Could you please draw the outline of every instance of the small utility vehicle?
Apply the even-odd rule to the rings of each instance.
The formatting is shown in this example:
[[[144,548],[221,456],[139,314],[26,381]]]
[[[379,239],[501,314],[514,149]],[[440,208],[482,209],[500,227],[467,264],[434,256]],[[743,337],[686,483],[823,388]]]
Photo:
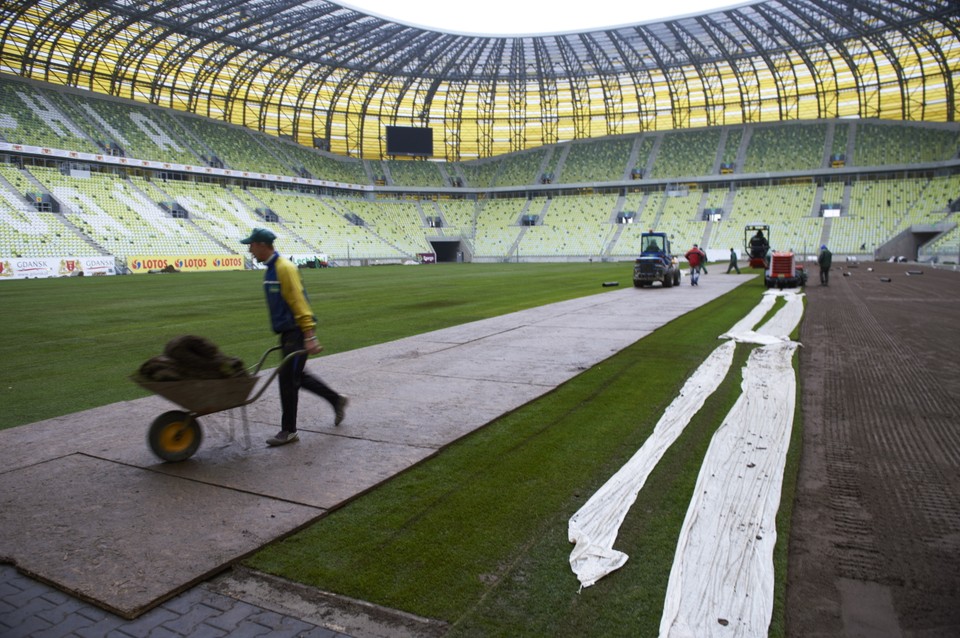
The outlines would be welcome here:
[[[641,254],[635,261],[633,279],[634,286],[638,288],[650,286],[659,280],[664,288],[680,284],[680,270],[671,253],[669,240],[664,232],[646,232],[641,235]]]

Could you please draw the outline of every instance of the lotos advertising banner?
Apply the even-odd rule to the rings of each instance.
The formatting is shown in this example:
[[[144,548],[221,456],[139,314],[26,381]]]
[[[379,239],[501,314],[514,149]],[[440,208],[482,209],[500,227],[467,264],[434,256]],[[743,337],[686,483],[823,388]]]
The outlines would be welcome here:
[[[77,276],[89,276],[116,275],[116,262],[114,256],[84,257],[26,258],[9,258],[0,256],[0,280],[11,279],[43,278]]]
[[[190,272],[244,270],[244,259],[242,255],[211,255],[169,256],[144,255],[127,257],[127,268],[131,274],[142,274],[162,272]]]

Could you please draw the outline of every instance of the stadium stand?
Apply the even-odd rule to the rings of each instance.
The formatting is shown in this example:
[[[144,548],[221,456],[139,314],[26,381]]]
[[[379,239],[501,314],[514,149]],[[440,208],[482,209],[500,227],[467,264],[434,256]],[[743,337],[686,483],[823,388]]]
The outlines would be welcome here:
[[[860,122],[857,126],[854,160],[857,166],[905,165],[947,160],[956,157],[960,143],[958,139],[959,134],[955,127],[951,129],[935,125],[905,125],[900,123]]]
[[[200,155],[205,165],[222,167],[257,173],[267,173],[277,175],[290,175],[295,173],[294,168],[285,165],[263,144],[258,141],[259,136],[255,136],[248,130],[184,114],[171,114],[190,135],[199,142],[204,150]]]
[[[444,221],[444,225],[440,230],[444,236],[458,236],[472,240],[475,233],[477,205],[475,201],[468,200],[442,199],[434,202],[435,210],[439,213]]]
[[[548,199],[540,198],[531,201],[530,210],[540,210],[539,224],[526,228],[521,241],[523,255],[527,257],[543,257],[553,259],[573,257],[599,258],[603,253],[607,238],[613,230],[610,220],[619,197],[615,195],[582,195]]]
[[[0,87],[0,134],[7,143],[14,140],[82,152],[121,154],[131,158],[200,166],[219,162],[252,182],[110,168],[105,172],[89,163],[27,159],[23,169],[9,162],[2,171],[9,192],[4,197],[5,254],[52,253],[129,255],[136,252],[173,250],[178,243],[164,238],[174,233],[183,239],[177,250],[236,253],[236,241],[253,225],[274,224],[290,253],[329,254],[333,260],[403,260],[431,250],[429,237],[458,240],[477,259],[630,259],[637,253],[639,233],[650,228],[670,233],[676,250],[693,241],[715,251],[741,246],[743,223],[769,222],[778,241],[801,252],[828,239],[837,253],[868,255],[912,225],[950,225],[949,203],[960,198],[956,174],[937,168],[937,163],[955,161],[960,135],[957,125],[866,120],[752,124],[635,134],[574,141],[467,162],[375,161],[336,156],[273,136],[161,108],[3,77]],[[14,240],[14,228],[42,228],[34,216],[7,201],[43,190],[65,204],[61,213],[43,213],[49,232],[38,241]],[[407,201],[361,194],[382,175],[391,187],[410,188],[414,198]],[[350,193],[291,186],[291,177],[323,180],[334,185],[356,185]],[[815,171],[837,169],[830,159],[841,154],[846,177],[812,177]],[[842,215],[825,223],[817,208],[822,203],[840,203]],[[187,219],[174,219],[165,207],[173,201],[189,212]],[[858,173],[863,165],[897,166],[896,172]],[[288,185],[267,187],[267,175],[287,175]],[[280,221],[268,222],[256,211],[273,208]],[[91,172],[88,178],[69,177],[71,165]],[[739,179],[758,172],[768,176],[762,184]],[[929,247],[951,250],[951,241],[937,238]],[[704,221],[705,210],[721,211],[720,221]],[[619,212],[632,214],[632,223],[617,224]],[[701,183],[709,176],[727,178],[731,183]],[[522,226],[521,215],[537,215],[535,224]],[[145,198],[152,203],[143,211],[133,203]],[[140,228],[158,228],[144,236]],[[5,155],[6,162],[25,160]]]
[[[633,179],[640,178],[648,172],[648,168],[651,162],[655,141],[652,136],[642,136],[639,141],[636,156],[633,161],[633,169],[637,171],[637,177],[630,176]]]
[[[404,257],[404,253],[387,244],[365,225],[358,225],[346,217],[352,211],[351,200],[343,198],[320,197],[294,191],[277,191],[261,188],[252,188],[246,196],[236,191],[238,196],[248,198],[249,205],[268,208],[278,215],[284,227],[312,248],[308,252],[326,255],[329,260],[334,262],[358,259],[383,259]]]
[[[109,154],[141,159],[188,164],[196,164],[200,159],[187,146],[167,132],[150,110],[133,106],[120,101],[92,98],[64,92],[44,91],[51,101],[55,104],[95,141],[101,150]]]
[[[4,140],[14,144],[24,144],[69,149],[94,153],[101,151],[91,139],[61,111],[43,95],[29,85],[0,78],[0,134]]]
[[[571,144],[569,152],[564,162],[562,171],[555,177],[558,181],[568,184],[609,181],[613,179],[618,181],[624,179],[628,170],[628,162],[633,143],[632,138],[622,138],[587,142],[575,142]]]
[[[943,221],[950,212],[950,204],[960,196],[960,175],[951,175],[949,176],[936,176],[930,179],[927,185],[921,193],[919,198],[912,204],[912,209],[924,217],[925,221],[920,223],[934,223]]]
[[[473,162],[460,164],[459,166],[466,179],[466,185],[475,188],[489,188],[493,186],[501,169],[502,162],[498,159],[492,160],[477,160]]]
[[[23,193],[9,184],[16,183],[25,184],[25,180],[18,173],[17,169],[0,163],[0,257],[93,257],[102,254],[78,230],[67,223],[62,216],[49,212],[40,212],[29,202]]]
[[[385,166],[385,173],[389,176],[391,185],[404,186],[435,187],[442,187],[448,185],[437,168],[437,164],[433,162],[409,160],[384,160],[379,163]]]
[[[65,176],[55,169],[36,167],[31,171],[48,191],[54,195],[64,206],[63,216],[100,247],[104,253],[123,258],[139,254],[230,254],[225,248],[193,228],[187,220],[173,218],[126,180],[111,174],[91,172],[89,177],[79,178]]]
[[[191,223],[223,247],[219,251],[231,254],[243,252],[238,241],[249,234],[250,229],[259,226],[269,228],[278,236],[278,242],[282,242],[285,252],[296,253],[314,253],[314,249],[304,244],[277,222],[267,222],[252,209],[232,194],[230,190],[219,184],[169,179],[151,181],[149,188],[143,188],[157,205],[172,201],[187,211]]]
[[[679,254],[683,254],[694,243],[703,244],[703,237],[706,224],[699,213],[699,203],[701,195],[700,191],[690,191],[685,195],[676,196],[672,195],[665,196],[662,201],[662,206],[653,227],[658,231],[666,232],[671,239],[674,251]]]
[[[948,224],[953,225],[950,229],[936,238],[921,250],[921,254],[925,257],[939,260],[940,254],[947,254],[952,255],[955,251],[960,250],[960,215],[954,213],[943,220]]]
[[[723,154],[721,166],[729,166],[729,172],[732,173],[736,171],[738,164],[741,142],[743,138],[744,130],[742,127],[730,127],[726,129],[727,134],[723,149]]]
[[[324,250],[329,246],[331,256],[341,263],[351,263],[355,260],[380,260],[408,258],[413,256],[403,254],[398,248],[386,245],[382,239],[376,236],[363,226],[355,225],[348,225],[343,233],[337,236],[331,236],[328,244],[324,244]],[[349,214],[349,209],[343,208],[341,200],[327,200],[326,204],[343,211],[343,214]]]
[[[851,189],[849,214],[834,220],[834,229],[831,235],[831,243],[841,252],[865,252],[860,246],[871,252],[890,239],[913,225],[930,225],[945,222],[949,215],[949,193],[960,189],[960,181],[957,176],[930,179],[920,178],[856,182]]]
[[[374,201],[342,198],[337,203],[339,207],[353,213],[364,220],[367,229],[378,237],[388,246],[392,247],[399,256],[409,256],[433,251],[425,237],[425,222],[418,206],[415,202],[407,202],[394,200]]]
[[[536,184],[539,180],[542,164],[546,154],[545,150],[540,149],[532,151],[528,151],[511,154],[504,157],[502,167],[493,186],[518,186]]]
[[[831,151],[831,157],[843,157],[843,164],[846,165],[846,157],[848,154],[849,138],[851,127],[848,123],[836,123],[834,126]]]
[[[578,32],[493,36],[425,30],[324,0],[301,2],[98,2],[5,0],[0,31],[0,275],[9,258],[215,254],[245,253],[239,242],[255,225],[273,230],[285,255],[326,258],[331,265],[406,262],[448,240],[473,261],[634,260],[644,230],[665,231],[678,255],[696,242],[716,256],[743,247],[745,224],[768,223],[772,246],[811,256],[826,242],[839,262],[845,256],[882,257],[914,240],[925,259],[960,262],[960,57],[960,3],[955,0],[757,0],[696,14]],[[435,161],[399,160],[384,155],[384,126],[401,122],[431,126],[437,138]],[[866,607],[906,619],[909,604],[892,607],[890,590],[910,590],[928,632],[939,620],[925,613],[939,604],[922,578],[893,576]],[[869,531],[850,526],[854,573],[877,571]],[[791,610],[778,595],[771,633],[782,632]],[[944,499],[928,499],[935,523],[943,519]],[[944,482],[916,463],[934,491]],[[829,462],[847,484],[841,454]],[[946,548],[946,540],[919,536],[915,540]],[[897,624],[870,618],[893,634]],[[834,623],[862,624],[845,613]]]
[[[372,184],[371,180],[366,172],[362,161],[349,158],[336,158],[315,150],[306,148],[291,142],[284,142],[278,141],[274,143],[279,147],[276,151],[278,156],[287,158],[287,164],[295,167],[300,167],[308,173],[304,177],[310,176],[319,179],[349,184]]]
[[[742,251],[744,244],[744,225],[761,222],[770,225],[771,247],[777,250],[791,249],[798,253],[819,246],[822,218],[813,211],[817,187],[812,181],[805,184],[792,184],[763,187],[737,188],[731,211],[720,223],[715,224],[709,246],[719,249],[733,247]]]
[[[630,213],[634,215],[632,222],[619,225],[618,234],[611,238],[606,251],[607,255],[613,258],[632,259],[641,252],[640,238],[642,233],[653,228],[663,195],[663,191],[656,193],[630,192],[624,198],[619,210],[623,213]]]
[[[474,257],[479,260],[501,260],[508,257],[522,229],[519,223],[519,218],[527,209],[530,200],[510,198],[490,200],[483,202],[477,216],[474,244]]]
[[[825,144],[826,126],[820,123],[812,124],[791,123],[768,126],[760,126],[754,129],[750,139],[742,169],[743,173],[770,173],[808,170],[821,167]]]
[[[661,178],[691,177],[711,174],[711,169],[717,156],[720,136],[719,130],[712,128],[689,131],[679,131],[664,135],[655,159],[650,177]]]

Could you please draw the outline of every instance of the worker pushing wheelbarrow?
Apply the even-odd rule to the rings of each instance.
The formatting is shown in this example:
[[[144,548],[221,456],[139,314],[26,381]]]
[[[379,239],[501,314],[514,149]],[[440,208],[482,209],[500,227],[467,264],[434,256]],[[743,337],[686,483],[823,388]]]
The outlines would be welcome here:
[[[188,459],[197,451],[202,439],[202,433],[198,417],[249,405],[258,399],[284,366],[297,356],[307,353],[302,350],[289,353],[269,375],[258,375],[270,353],[281,350],[280,346],[272,347],[263,354],[255,366],[245,370],[239,360],[222,356],[211,343],[196,337],[186,337],[167,345],[167,354],[152,359],[144,364],[138,373],[131,376],[131,380],[146,389],[180,406],[184,410],[171,410],[160,415],[151,423],[147,438],[150,449],[163,461],[176,462]],[[184,353],[195,362],[188,373],[183,373],[182,358],[167,356],[174,353]],[[196,356],[199,349],[203,356]]]

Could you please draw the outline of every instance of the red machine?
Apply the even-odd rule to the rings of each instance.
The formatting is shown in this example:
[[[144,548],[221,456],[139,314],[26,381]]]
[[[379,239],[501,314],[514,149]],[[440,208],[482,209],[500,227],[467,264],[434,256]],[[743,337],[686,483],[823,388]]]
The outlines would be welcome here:
[[[770,235],[770,229],[769,225],[763,224],[750,224],[745,227],[744,252],[748,256],[750,268],[767,268],[766,258],[769,251],[770,245],[769,239]]]
[[[776,251],[771,254],[770,263],[765,274],[765,284],[767,288],[791,288],[805,285],[807,278],[807,274],[802,265],[797,263],[794,253],[787,251]]]

